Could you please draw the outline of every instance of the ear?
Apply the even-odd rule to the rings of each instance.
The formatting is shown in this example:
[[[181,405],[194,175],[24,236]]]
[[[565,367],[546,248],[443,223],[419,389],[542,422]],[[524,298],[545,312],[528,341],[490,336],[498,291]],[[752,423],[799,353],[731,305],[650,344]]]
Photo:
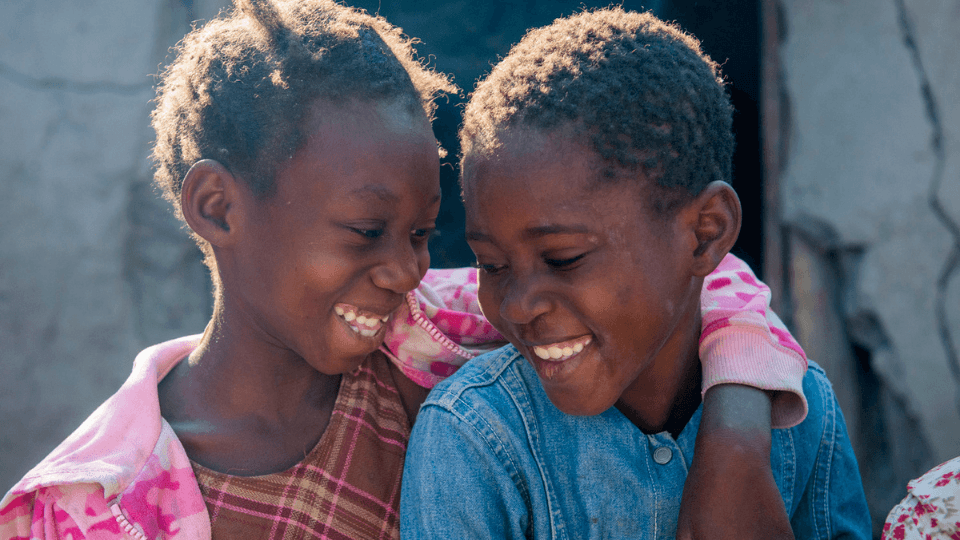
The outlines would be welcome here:
[[[696,246],[693,253],[693,271],[696,276],[705,277],[717,267],[722,259],[732,248],[738,237],[741,225],[741,208],[738,196],[729,184],[721,181],[714,181],[707,186],[689,205],[685,210],[689,211],[696,241]]]
[[[194,232],[214,246],[222,247],[234,243],[242,218],[244,203],[244,185],[219,162],[208,159],[198,161],[192,166],[185,177],[181,191],[180,201],[182,212],[187,223]]]

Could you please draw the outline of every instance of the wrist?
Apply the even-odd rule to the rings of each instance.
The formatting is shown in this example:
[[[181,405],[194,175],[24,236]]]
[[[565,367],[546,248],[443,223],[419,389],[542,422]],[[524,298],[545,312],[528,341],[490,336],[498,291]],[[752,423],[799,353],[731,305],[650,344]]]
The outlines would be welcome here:
[[[771,397],[768,392],[753,387],[735,384],[723,384],[710,387],[704,396],[703,410],[698,437],[698,442],[721,445],[729,451],[752,452],[760,452],[768,456],[771,438]]]

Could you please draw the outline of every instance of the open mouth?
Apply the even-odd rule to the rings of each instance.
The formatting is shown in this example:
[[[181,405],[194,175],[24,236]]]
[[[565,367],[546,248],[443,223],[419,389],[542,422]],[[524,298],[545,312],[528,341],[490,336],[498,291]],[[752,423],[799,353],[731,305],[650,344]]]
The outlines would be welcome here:
[[[382,330],[384,324],[389,320],[390,314],[380,315],[369,312],[363,311],[355,306],[342,303],[335,305],[334,311],[346,324],[350,328],[356,333],[364,337],[372,337]]]
[[[533,352],[541,359],[553,362],[562,362],[567,360],[584,350],[592,341],[592,336],[585,336],[571,340],[547,345],[538,345],[532,347]]]

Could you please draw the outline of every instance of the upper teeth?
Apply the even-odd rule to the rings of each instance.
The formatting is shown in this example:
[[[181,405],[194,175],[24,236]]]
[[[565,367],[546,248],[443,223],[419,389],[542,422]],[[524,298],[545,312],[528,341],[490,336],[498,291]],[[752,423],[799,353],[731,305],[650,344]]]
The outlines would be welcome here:
[[[389,319],[389,314],[381,317],[370,314],[358,314],[357,309],[351,306],[347,307],[338,304],[335,308],[335,313],[340,316],[349,323],[349,327],[355,332],[367,337],[375,335],[383,324]]]
[[[540,358],[546,360],[565,360],[580,352],[592,341],[592,337],[586,337],[575,340],[543,346],[534,346],[532,351]]]

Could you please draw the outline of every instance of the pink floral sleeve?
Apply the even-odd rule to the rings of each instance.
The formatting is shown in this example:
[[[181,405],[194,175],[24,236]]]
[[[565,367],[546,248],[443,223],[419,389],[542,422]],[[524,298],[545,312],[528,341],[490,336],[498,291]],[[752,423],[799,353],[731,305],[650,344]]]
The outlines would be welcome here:
[[[770,291],[741,259],[728,255],[705,281],[701,297],[702,329],[700,356],[704,366],[703,392],[717,384],[736,383],[773,391],[772,427],[792,427],[806,417],[806,402],[802,390],[802,380],[807,366],[804,352],[774,313],[769,309]],[[408,294],[406,305],[390,320],[382,350],[410,379],[424,387],[431,388],[476,355],[505,344],[504,338],[481,315],[477,294],[476,270],[470,268],[429,271],[418,289]]]
[[[960,456],[938,466],[922,476],[908,483],[908,495],[890,511],[884,525],[881,538],[885,540],[926,540],[930,538],[960,540]]]
[[[734,255],[727,255],[715,271],[705,279],[701,297],[702,330],[700,342],[700,357],[703,364],[703,392],[716,384],[733,383],[773,391],[772,428],[787,428],[797,425],[807,416],[807,402],[802,390],[802,381],[807,368],[807,361],[804,351],[770,307],[770,288],[758,280],[748,265]]]

